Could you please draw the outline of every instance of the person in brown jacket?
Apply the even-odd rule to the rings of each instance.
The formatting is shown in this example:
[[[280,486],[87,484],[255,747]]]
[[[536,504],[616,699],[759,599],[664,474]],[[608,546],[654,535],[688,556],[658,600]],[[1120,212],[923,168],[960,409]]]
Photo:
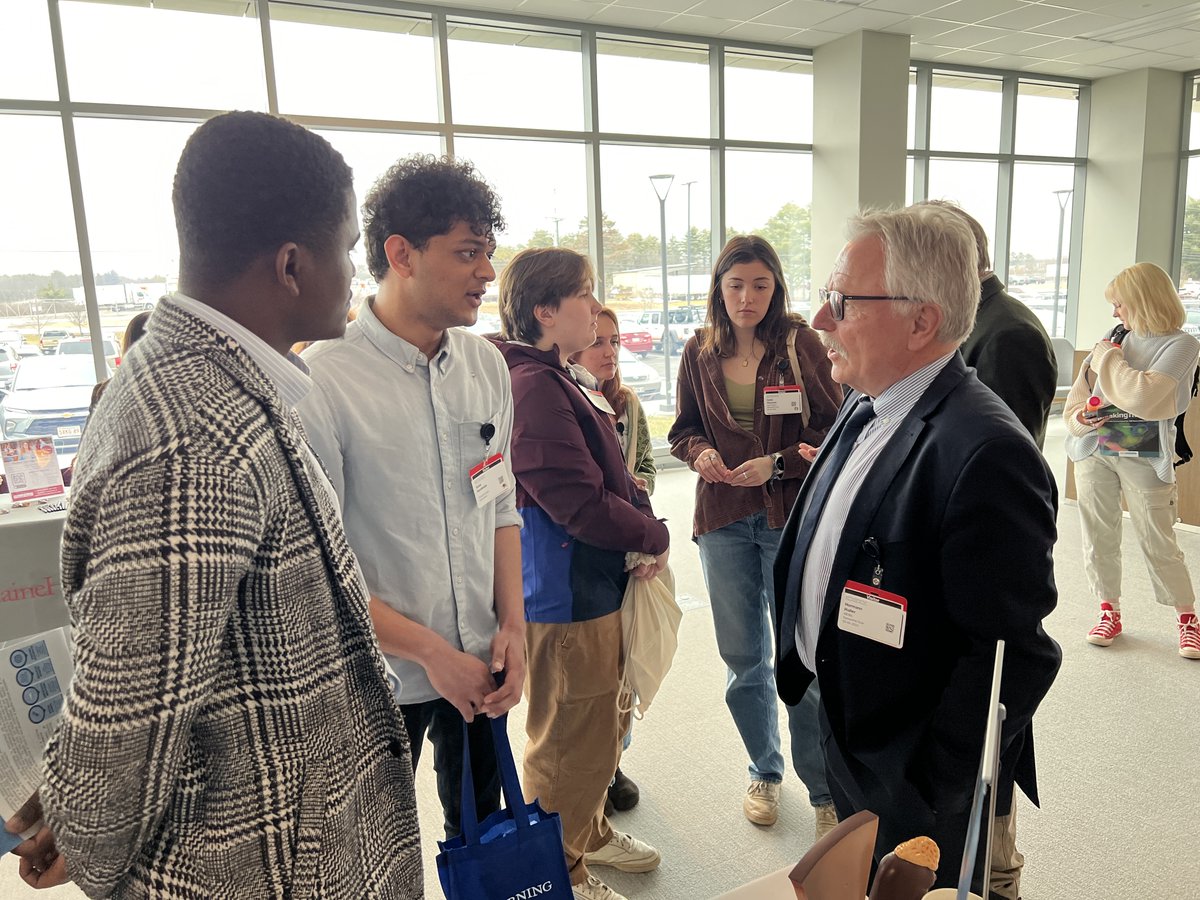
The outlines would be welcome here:
[[[843,394],[830,375],[830,364],[821,343],[802,317],[787,312],[787,290],[778,256],[769,243],[758,236],[738,236],[727,243],[716,263],[708,303],[708,327],[689,338],[680,361],[677,397],[677,418],[669,434],[672,453],[698,473],[694,529],[713,614],[719,652],[728,668],[726,701],[749,757],[750,784],[742,806],[749,821],[768,826],[776,822],[784,765],[779,732],[771,634],[776,612],[771,572],[782,529],[810,464],[800,455],[800,443],[819,445],[835,419]],[[826,781],[817,720],[819,695],[812,689],[797,706],[788,708],[793,765],[808,789],[819,837],[838,822]]]

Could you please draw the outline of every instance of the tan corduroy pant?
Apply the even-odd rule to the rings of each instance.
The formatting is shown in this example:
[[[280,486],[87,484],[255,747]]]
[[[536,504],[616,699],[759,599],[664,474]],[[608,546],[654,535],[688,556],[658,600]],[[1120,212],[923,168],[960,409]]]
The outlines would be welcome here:
[[[545,809],[558,813],[562,823],[565,854],[572,884],[577,885],[587,880],[588,873],[583,856],[606,845],[614,834],[603,812],[607,789],[618,765],[621,739],[628,724],[628,715],[619,715],[617,701],[621,662],[621,635],[620,612],[592,620],[565,624],[526,623],[527,674],[525,688],[527,704],[523,791],[528,802],[537,797]]]

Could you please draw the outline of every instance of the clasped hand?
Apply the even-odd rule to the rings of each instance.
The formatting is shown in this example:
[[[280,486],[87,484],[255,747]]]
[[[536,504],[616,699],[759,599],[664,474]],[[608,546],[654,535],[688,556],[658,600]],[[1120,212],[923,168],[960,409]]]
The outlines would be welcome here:
[[[698,474],[708,483],[723,483],[738,487],[757,487],[769,481],[773,473],[773,462],[770,456],[756,457],[748,460],[732,470],[727,467],[720,455],[715,449],[710,448],[704,451],[697,457],[694,467]]]

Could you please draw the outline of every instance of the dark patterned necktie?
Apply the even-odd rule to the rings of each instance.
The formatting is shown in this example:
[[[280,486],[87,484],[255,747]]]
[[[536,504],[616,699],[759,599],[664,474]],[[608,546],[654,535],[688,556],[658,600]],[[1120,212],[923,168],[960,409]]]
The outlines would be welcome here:
[[[810,544],[831,490],[864,427],[875,415],[872,401],[866,396],[859,400],[834,440],[833,446],[825,448],[815,480],[808,494],[807,506],[798,530],[789,572],[788,585],[789,593],[799,590],[800,575],[808,555]]]

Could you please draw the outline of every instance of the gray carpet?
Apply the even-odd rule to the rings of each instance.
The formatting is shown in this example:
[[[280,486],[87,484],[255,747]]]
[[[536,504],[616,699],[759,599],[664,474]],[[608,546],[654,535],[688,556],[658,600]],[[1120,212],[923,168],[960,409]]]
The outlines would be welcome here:
[[[1064,650],[1064,666],[1036,721],[1042,811],[1023,801],[1019,811],[1019,845],[1027,858],[1023,889],[1025,900],[1175,900],[1200,897],[1200,826],[1195,812],[1200,751],[1200,664],[1177,656],[1172,612],[1153,603],[1146,572],[1127,534],[1125,555],[1126,587],[1123,610],[1127,631],[1111,649],[1094,648],[1083,641],[1098,606],[1087,594],[1081,570],[1078,518],[1074,504],[1063,502],[1055,560],[1061,602],[1046,626]],[[632,900],[704,900],[797,860],[812,843],[814,817],[795,775],[784,781],[781,821],[767,830],[747,823],[740,810],[746,779],[746,758],[723,702],[724,674],[718,658],[694,545],[689,540],[694,475],[678,470],[661,473],[655,507],[669,518],[674,541],[673,564],[686,608],[675,667],[646,719],[634,726],[634,742],[622,767],[642,788],[642,801],[634,811],[616,815],[616,826],[654,844],[664,853],[661,869],[648,875],[629,875],[602,868],[596,872]],[[433,863],[441,821],[431,767],[423,763],[418,780],[429,898],[442,897]],[[0,866],[0,898],[35,896],[17,880],[11,857]],[[1200,560],[1200,532],[1180,527],[1180,541],[1193,564]],[[1048,455],[1062,484],[1061,426],[1048,438]],[[511,715],[510,730],[518,759],[524,744],[523,706]],[[40,896],[80,897],[73,887]]]

